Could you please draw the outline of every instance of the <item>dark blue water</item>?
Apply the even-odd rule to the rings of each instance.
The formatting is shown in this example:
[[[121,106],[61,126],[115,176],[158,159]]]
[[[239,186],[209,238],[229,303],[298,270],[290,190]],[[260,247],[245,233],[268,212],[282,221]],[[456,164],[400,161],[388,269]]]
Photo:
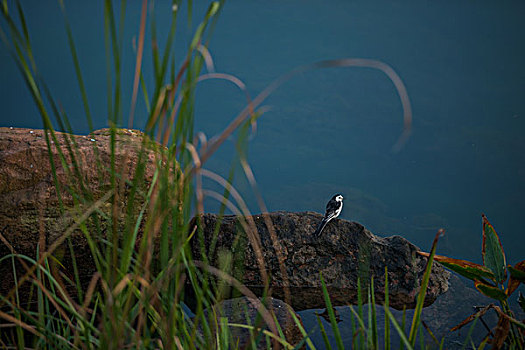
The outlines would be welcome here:
[[[378,59],[392,66],[405,82],[412,104],[414,121],[412,136],[399,153],[390,151],[402,131],[402,110],[400,100],[391,81],[381,72],[365,68],[342,68],[310,71],[294,78],[274,92],[266,102],[271,108],[259,121],[257,132],[249,143],[249,158],[268,209],[323,212],[327,200],[337,191],[346,195],[342,218],[358,221],[378,235],[400,234],[427,250],[439,226],[448,232],[440,243],[437,253],[481,261],[481,213],[485,213],[498,231],[511,264],[523,259],[524,246],[522,218],[525,208],[525,52],[523,42],[525,35],[525,3],[518,1],[497,2],[489,1],[337,1],[325,2],[289,0],[285,1],[229,1],[224,7],[212,37],[210,48],[217,71],[234,74],[246,83],[253,97],[276,78],[299,65],[326,59],[357,57]],[[55,2],[27,1],[23,4],[40,73],[68,114],[74,130],[79,133],[89,133],[81,102],[60,10]],[[67,6],[86,83],[95,128],[107,127],[106,76],[103,29],[103,9],[98,2],[72,1]],[[42,122],[14,62],[3,45],[0,49],[0,81],[1,126],[41,128]],[[244,95],[230,83],[222,81],[206,81],[197,90],[196,127],[210,137],[221,131],[245,105]],[[124,126],[131,96],[134,62],[132,39],[138,32],[140,3],[128,3],[123,52]],[[177,62],[183,57],[191,33],[184,4],[181,8],[175,51]],[[227,176],[235,144],[232,138],[206,166]],[[167,35],[171,2],[156,1],[155,10],[161,43]],[[255,212],[259,211],[249,186],[238,171],[237,185]],[[147,114],[140,96],[133,127],[143,129]],[[143,69],[148,86],[152,85],[152,65],[148,42]],[[194,5],[192,26],[196,27],[208,3],[200,1]],[[217,208],[211,201],[207,209]]]

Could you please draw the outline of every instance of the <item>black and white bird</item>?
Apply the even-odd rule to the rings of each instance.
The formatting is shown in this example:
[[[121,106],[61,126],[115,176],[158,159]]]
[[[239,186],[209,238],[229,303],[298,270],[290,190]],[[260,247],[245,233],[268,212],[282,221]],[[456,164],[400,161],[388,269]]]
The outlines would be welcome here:
[[[338,217],[342,211],[343,205],[343,196],[340,194],[335,194],[326,205],[326,212],[324,217],[314,234],[316,236],[320,235],[322,231],[328,222],[334,218]]]

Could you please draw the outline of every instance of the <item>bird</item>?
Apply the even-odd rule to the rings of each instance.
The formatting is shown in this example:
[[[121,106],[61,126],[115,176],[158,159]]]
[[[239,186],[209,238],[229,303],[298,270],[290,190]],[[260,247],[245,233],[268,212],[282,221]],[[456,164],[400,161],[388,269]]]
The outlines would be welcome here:
[[[326,206],[326,212],[322,220],[314,234],[314,236],[319,236],[326,225],[330,220],[339,216],[342,210],[343,204],[343,196],[340,194],[335,194],[329,201]]]

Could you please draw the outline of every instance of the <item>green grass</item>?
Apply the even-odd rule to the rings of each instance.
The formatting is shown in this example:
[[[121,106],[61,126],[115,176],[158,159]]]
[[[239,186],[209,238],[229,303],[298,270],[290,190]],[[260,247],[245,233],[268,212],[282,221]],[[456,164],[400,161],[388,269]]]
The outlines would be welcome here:
[[[385,296],[383,307],[385,314],[385,335],[381,345],[379,341],[374,286],[374,278],[371,279],[370,285],[367,289],[367,318],[364,317],[363,309],[365,303],[362,297],[361,284],[358,279],[358,297],[357,312],[353,306],[349,306],[351,313],[351,323],[357,325],[357,329],[353,331],[354,339],[357,343],[353,342],[353,347],[359,349],[388,349],[392,348],[390,332],[391,326],[396,331],[401,340],[400,349],[426,349],[427,346],[422,329],[421,316],[435,251],[437,246],[438,239],[443,233],[441,229],[436,235],[421,283],[420,291],[426,291],[419,293],[414,314],[412,320],[410,332],[406,335],[405,326],[405,318],[403,313],[403,321],[401,325],[397,321],[390,310],[388,304],[389,300],[388,287],[384,288]],[[326,286],[321,275],[321,281],[331,325],[333,333],[338,349],[344,349],[339,328],[337,324]],[[385,286],[388,286],[388,278],[387,271],[385,268]],[[324,339],[326,336],[326,332],[319,321]],[[325,341],[326,348],[331,348],[327,338]],[[418,338],[420,342],[418,347],[415,345]]]
[[[222,8],[222,1],[212,2],[196,29],[180,66],[176,68],[173,50],[178,12],[173,10],[167,38],[163,47],[158,43],[155,18],[147,15],[148,2],[143,2],[139,32],[128,127],[132,125],[139,92],[145,102],[147,118],[136,168],[131,178],[126,177],[117,156],[119,128],[123,127],[122,64],[123,32],[127,1],[121,1],[116,12],[114,1],[104,0],[104,37],[106,52],[108,120],[111,155],[109,163],[103,162],[94,144],[95,164],[100,180],[109,174],[109,185],[94,190],[85,183],[81,158],[73,138],[66,137],[65,147],[60,147],[55,127],[73,133],[67,113],[59,108],[46,84],[39,75],[22,6],[19,0],[9,4],[5,0],[1,3],[3,24],[0,28],[0,37],[15,62],[41,116],[57,193],[58,210],[63,215],[73,215],[73,220],[56,241],[33,258],[19,254],[13,248],[8,256],[0,257],[0,263],[23,267],[14,283],[19,287],[0,297],[0,317],[4,326],[0,338],[0,348],[77,349],[157,348],[172,349],[236,348],[238,344],[231,334],[232,327],[247,328],[252,332],[251,345],[265,339],[275,347],[316,349],[311,337],[294,314],[294,319],[304,338],[299,344],[289,344],[274,316],[264,306],[260,310],[262,323],[257,326],[245,324],[229,324],[225,318],[203,313],[220,299],[226,285],[237,290],[242,295],[253,296],[250,290],[229,274],[232,256],[226,256],[221,270],[207,264],[206,248],[202,247],[202,256],[192,256],[189,243],[200,238],[200,233],[189,227],[192,212],[202,213],[204,199],[221,202],[221,216],[227,209],[249,220],[241,220],[244,230],[251,233],[249,239],[259,257],[261,276],[267,280],[258,234],[249,219],[250,213],[240,194],[232,186],[235,166],[226,180],[202,167],[229,135],[237,132],[237,152],[235,159],[255,191],[261,211],[267,211],[246,157],[246,142],[250,127],[264,112],[263,101],[276,89],[294,76],[306,70],[339,67],[370,67],[383,71],[393,82],[401,98],[404,110],[405,131],[394,148],[399,148],[411,130],[411,110],[405,87],[395,72],[382,62],[363,59],[345,59],[319,62],[297,68],[274,82],[252,100],[247,92],[247,105],[220,135],[197,148],[198,141],[194,128],[195,87],[201,80],[214,78],[230,80],[246,93],[246,88],[237,78],[203,71],[210,61],[206,48],[215,22]],[[389,338],[393,330],[399,334],[406,349],[415,349],[418,336],[422,347],[421,316],[425,293],[420,293],[409,334],[405,334],[405,321],[400,326],[388,309],[388,289],[385,289],[385,329],[384,344],[379,344],[374,285],[372,279],[367,290],[368,317],[365,322],[363,292],[359,281],[357,311],[351,306],[354,347],[360,349],[392,348]],[[70,52],[89,130],[93,131],[93,122],[73,32],[68,20],[66,4],[60,0]],[[96,272],[87,286],[81,284],[72,238],[77,235],[84,237],[93,256]],[[154,75],[153,89],[147,90],[142,71],[146,24],[150,24]],[[345,348],[325,283],[320,275],[332,333],[338,350]],[[185,286],[190,286],[196,300],[195,315],[192,319],[184,312]],[[70,275],[64,273],[58,252],[66,243],[73,270]],[[20,301],[19,288],[29,284],[36,304],[27,306]],[[223,185],[224,193],[217,193],[202,188],[202,176]],[[154,174],[150,182],[144,180],[149,152],[155,153]],[[426,290],[436,243],[436,237],[422,283],[422,291]],[[324,348],[331,348],[328,332],[318,318]],[[66,170],[66,184],[59,181],[56,164]],[[191,13],[192,1],[186,3]],[[184,6],[179,0],[173,5]]]

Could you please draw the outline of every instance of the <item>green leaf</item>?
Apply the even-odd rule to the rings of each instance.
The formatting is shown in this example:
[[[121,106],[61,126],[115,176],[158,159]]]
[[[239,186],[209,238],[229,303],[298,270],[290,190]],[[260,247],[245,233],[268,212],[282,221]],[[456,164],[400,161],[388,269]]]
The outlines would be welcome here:
[[[512,278],[519,281],[523,283],[525,283],[525,261],[522,261],[513,267],[509,265],[508,269]]]
[[[489,279],[495,282],[496,278],[493,272],[486,267],[482,265],[478,264],[465,260],[451,258],[444,256],[439,255],[435,255],[434,259],[446,267],[455,272],[465,277],[474,281],[481,281],[483,282],[485,278]],[[429,254],[424,252],[418,252],[418,254],[429,258]]]
[[[513,267],[509,265],[508,268],[510,275],[509,281],[508,284],[507,295],[510,295],[509,296],[518,288],[520,283],[524,283],[525,285],[525,260],[514,265],[514,267]]]
[[[493,227],[489,222],[485,215],[482,215],[483,228],[482,232],[483,236],[482,247],[482,256],[484,265],[490,269],[494,274],[498,283],[503,283],[507,278],[506,261],[502,245],[498,236]]]
[[[503,290],[498,288],[499,287],[492,286],[476,280],[475,285],[476,289],[486,296],[490,298],[495,299],[499,301],[503,301],[507,299],[507,295]]]

